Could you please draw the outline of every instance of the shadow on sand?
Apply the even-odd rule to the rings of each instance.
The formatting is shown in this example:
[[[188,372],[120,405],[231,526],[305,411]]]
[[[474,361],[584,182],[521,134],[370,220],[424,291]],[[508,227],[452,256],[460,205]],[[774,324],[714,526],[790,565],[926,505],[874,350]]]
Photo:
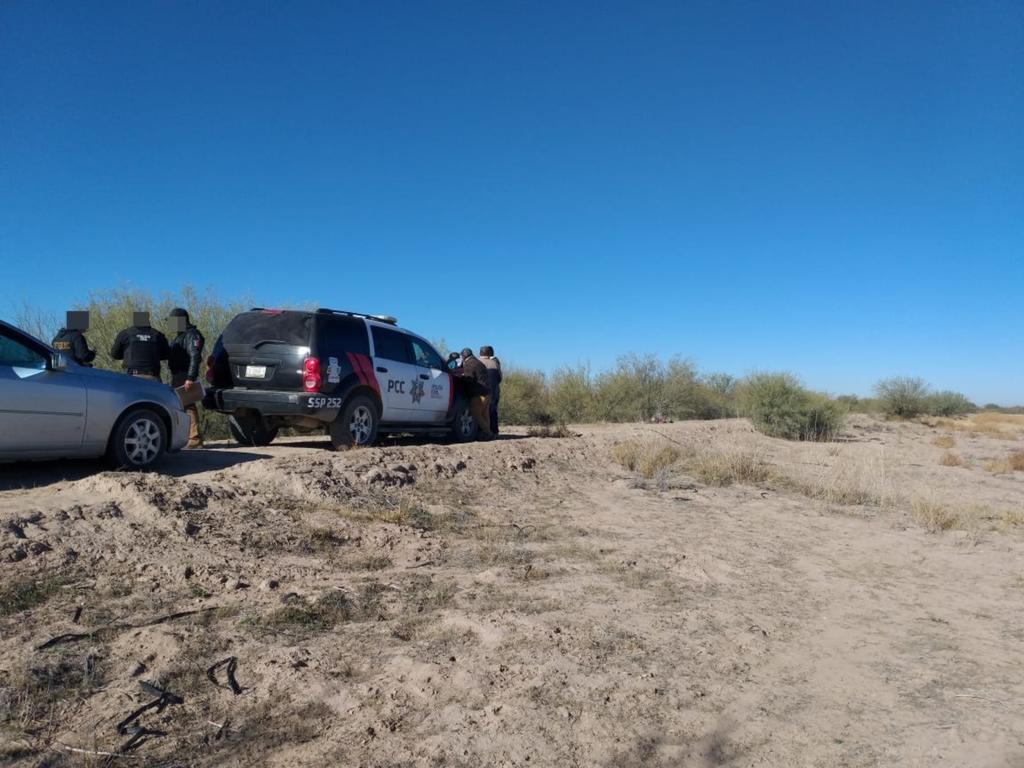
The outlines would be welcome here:
[[[4,464],[0,465],[0,491],[36,488],[61,482],[79,480],[91,475],[111,470],[108,464],[99,459],[84,460],[58,460]],[[269,458],[270,454],[218,448],[185,451],[165,457],[152,471],[166,476],[179,477],[224,469],[239,464]]]

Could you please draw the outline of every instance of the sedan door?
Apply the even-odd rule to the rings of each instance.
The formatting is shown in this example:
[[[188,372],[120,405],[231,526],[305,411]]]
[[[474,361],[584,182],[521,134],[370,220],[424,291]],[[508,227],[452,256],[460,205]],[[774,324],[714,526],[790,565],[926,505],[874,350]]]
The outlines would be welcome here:
[[[51,352],[28,337],[0,327],[0,452],[10,455],[61,452],[73,453],[82,447],[86,418],[87,391],[74,366],[58,369],[50,368]]]

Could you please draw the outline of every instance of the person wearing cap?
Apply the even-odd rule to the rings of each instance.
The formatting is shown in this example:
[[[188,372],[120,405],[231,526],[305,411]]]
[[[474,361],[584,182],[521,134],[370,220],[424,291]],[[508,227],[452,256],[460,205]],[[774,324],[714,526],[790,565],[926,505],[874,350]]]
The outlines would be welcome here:
[[[491,345],[480,346],[479,359],[487,369],[491,394],[489,405],[489,424],[491,433],[496,436],[499,432],[498,417],[498,405],[500,397],[500,387],[502,376],[500,360],[494,356],[494,350]]]
[[[196,326],[191,323],[188,312],[182,307],[172,309],[169,316],[175,336],[170,343],[168,364],[171,374],[171,384],[173,388],[183,387],[188,390],[197,385],[205,342],[204,338]],[[195,402],[185,406],[190,422],[188,448],[202,448],[203,442],[199,421],[198,407]]]
[[[484,439],[490,439],[494,436],[490,428],[489,408],[491,392],[490,385],[490,378],[486,366],[473,353],[471,349],[467,347],[461,351],[463,375],[472,381],[473,385],[470,400],[470,410]]]

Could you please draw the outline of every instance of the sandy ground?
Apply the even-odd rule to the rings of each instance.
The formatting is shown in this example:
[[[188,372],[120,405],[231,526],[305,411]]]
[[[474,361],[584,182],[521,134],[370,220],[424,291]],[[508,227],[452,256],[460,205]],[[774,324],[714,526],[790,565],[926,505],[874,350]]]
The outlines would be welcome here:
[[[335,454],[319,441],[295,441],[260,449],[218,448],[171,457],[160,474],[109,473],[90,463],[0,468],[0,612],[0,765],[294,766],[1024,766],[1024,471],[995,474],[990,465],[1024,444],[1016,433],[999,436],[857,417],[838,444],[802,445],[764,438],[739,421],[576,428],[575,438],[508,438],[469,446],[406,444]],[[767,479],[717,486],[679,465],[645,480],[612,460],[617,444],[676,445],[690,455],[745,455],[772,468]],[[927,522],[936,508],[950,513],[941,525]],[[940,464],[951,449],[963,466]],[[955,441],[952,449],[933,444],[938,436]],[[118,728],[134,709],[153,706]]]

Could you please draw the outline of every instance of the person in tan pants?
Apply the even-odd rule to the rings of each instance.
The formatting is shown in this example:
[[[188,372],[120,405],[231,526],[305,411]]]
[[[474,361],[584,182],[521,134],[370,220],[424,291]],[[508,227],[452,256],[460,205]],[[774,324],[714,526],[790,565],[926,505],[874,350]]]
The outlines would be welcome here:
[[[465,348],[461,351],[463,374],[474,382],[474,393],[470,398],[470,410],[483,438],[488,440],[494,437],[490,427],[490,400],[491,396],[490,379],[487,368],[479,359],[475,357],[471,349]]]

